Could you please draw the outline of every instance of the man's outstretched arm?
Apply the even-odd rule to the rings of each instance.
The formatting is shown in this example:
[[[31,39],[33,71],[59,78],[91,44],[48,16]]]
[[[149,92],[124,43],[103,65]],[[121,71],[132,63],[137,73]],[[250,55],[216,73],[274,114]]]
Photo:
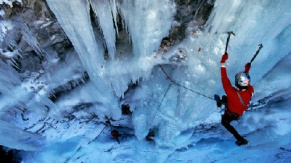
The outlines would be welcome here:
[[[221,74],[222,84],[225,91],[226,91],[230,88],[232,87],[231,83],[227,75],[226,66],[225,68],[225,63],[228,58],[228,53],[225,53],[222,57],[221,62],[220,60],[221,66]]]

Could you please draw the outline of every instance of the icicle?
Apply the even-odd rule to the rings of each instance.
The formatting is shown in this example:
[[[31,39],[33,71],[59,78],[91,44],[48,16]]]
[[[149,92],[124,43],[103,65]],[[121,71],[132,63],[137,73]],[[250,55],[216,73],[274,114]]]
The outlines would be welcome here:
[[[23,34],[24,39],[33,49],[39,56],[41,56],[43,52],[42,51],[39,46],[38,40],[36,38],[29,29],[29,27],[25,24],[23,24],[21,30],[22,36]]]
[[[205,3],[205,1],[201,1],[203,2],[200,2],[200,4],[198,8],[196,10],[194,16],[195,20],[197,17],[197,15],[200,9]]]
[[[90,2],[94,12],[98,18],[98,23],[102,30],[106,44],[108,50],[109,56],[112,59],[114,59],[115,55],[115,50],[116,52],[115,45],[115,37],[116,39],[115,31],[113,23],[113,19],[111,11],[111,8],[108,0],[90,0]]]
[[[133,50],[134,54],[137,58],[150,56],[155,51],[159,48],[161,41],[164,37],[168,36],[172,23],[175,12],[175,5],[172,0],[158,1],[154,0],[142,1],[124,0],[118,4],[118,8],[128,28],[131,38],[133,45]]]
[[[117,36],[118,36],[119,32],[118,26],[117,23],[117,18],[118,14],[117,10],[116,1],[114,0],[110,0],[111,9],[114,21],[115,28]]]
[[[19,84],[21,83],[19,75],[13,68],[3,62],[1,58],[0,60],[0,86],[1,84],[0,90],[3,94],[7,94],[13,96],[13,92],[10,91],[13,90],[14,86]]]
[[[77,52],[83,66],[88,74],[96,89],[92,92],[96,98],[104,104],[104,107],[110,108],[107,114],[114,118],[118,118],[121,116],[121,112],[117,103],[117,99],[114,95],[109,82],[104,78],[105,70],[103,65],[104,61],[104,48],[101,41],[96,41],[96,37],[91,23],[90,14],[90,3],[86,0],[61,0],[63,1],[55,0],[46,0],[50,8],[55,15],[59,23],[64,30],[68,37],[71,41],[74,47]],[[108,22],[108,15],[106,10],[105,13],[107,14],[101,13],[98,18],[101,18],[102,29],[105,36],[106,42],[111,57],[114,57],[115,47],[115,34],[110,6],[108,2],[101,1],[99,2],[95,1],[91,1],[93,10],[97,12],[105,10],[95,5],[99,4],[106,8],[109,12],[110,18]],[[110,29],[105,30],[106,26]]]
[[[90,70],[97,69],[103,61],[103,56],[104,50],[101,44],[97,44],[91,24],[89,9],[90,4],[86,1],[81,0],[73,1],[63,0],[65,1],[49,0],[47,2],[51,10],[53,11],[62,27],[74,46],[74,47],[78,53],[83,64],[87,66],[86,68]],[[66,10],[62,9],[66,8]]]

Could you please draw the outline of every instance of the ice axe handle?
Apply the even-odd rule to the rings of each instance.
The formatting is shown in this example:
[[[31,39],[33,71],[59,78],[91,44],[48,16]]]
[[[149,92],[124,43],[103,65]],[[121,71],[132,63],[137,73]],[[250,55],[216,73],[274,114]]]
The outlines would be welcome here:
[[[227,52],[228,45],[230,38],[231,34],[235,35],[233,31],[230,31],[229,33],[228,31],[228,35],[225,49],[225,55]]]
[[[254,62],[253,61],[259,53],[260,51],[263,47],[263,45],[261,44],[259,44],[259,48],[256,52],[252,59],[251,59],[250,63]]]

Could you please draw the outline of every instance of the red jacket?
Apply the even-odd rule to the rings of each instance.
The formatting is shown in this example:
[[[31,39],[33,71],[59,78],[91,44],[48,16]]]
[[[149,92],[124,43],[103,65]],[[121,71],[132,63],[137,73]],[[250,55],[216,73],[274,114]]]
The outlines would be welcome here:
[[[227,96],[228,105],[228,109],[232,112],[237,113],[240,115],[242,115],[244,111],[248,109],[248,107],[243,105],[239,98],[239,97],[236,92],[236,90],[237,90],[245,104],[248,105],[254,92],[254,90],[252,86],[250,84],[246,90],[239,90],[231,85],[231,83],[227,75],[226,69],[225,67],[221,67],[221,75],[223,87]]]

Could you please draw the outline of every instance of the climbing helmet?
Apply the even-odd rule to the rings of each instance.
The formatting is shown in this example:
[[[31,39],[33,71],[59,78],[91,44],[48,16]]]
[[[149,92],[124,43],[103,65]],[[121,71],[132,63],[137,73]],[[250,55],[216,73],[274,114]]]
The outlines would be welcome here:
[[[235,77],[235,83],[236,87],[238,87],[240,89],[247,89],[247,88],[250,83],[250,78],[249,74],[244,72],[239,72],[241,73],[237,73]]]

